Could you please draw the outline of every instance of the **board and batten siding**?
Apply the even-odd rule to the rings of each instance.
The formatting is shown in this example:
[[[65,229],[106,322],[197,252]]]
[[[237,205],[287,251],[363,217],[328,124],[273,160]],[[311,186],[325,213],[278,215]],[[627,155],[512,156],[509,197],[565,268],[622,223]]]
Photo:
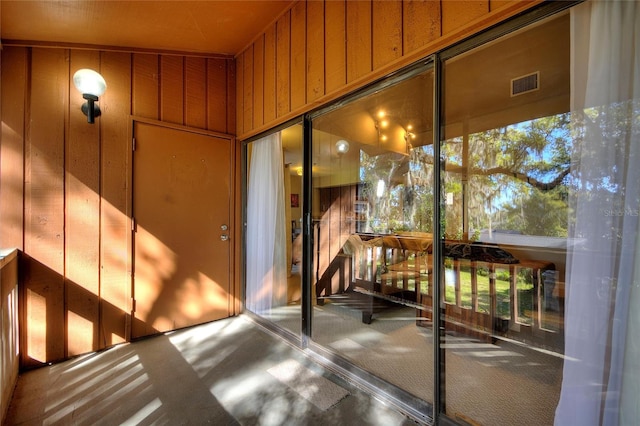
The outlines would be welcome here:
[[[103,50],[71,49],[4,45],[2,52],[2,140],[0,156],[2,163],[0,222],[0,246],[19,248],[21,256],[21,364],[28,368],[94,351],[128,340],[132,307],[131,292],[131,171],[132,165],[131,116],[154,120],[226,134],[235,133],[235,63],[231,57],[205,57],[147,53],[132,53]],[[102,112],[94,125],[89,124],[80,110],[83,99],[72,83],[73,73],[80,68],[92,68],[104,75],[108,88],[98,103]]]
[[[321,0],[301,1],[295,3],[235,58],[238,75],[236,82],[237,103],[236,134],[239,139],[246,139],[338,98],[369,83],[536,5],[541,0],[392,0],[378,1]]]

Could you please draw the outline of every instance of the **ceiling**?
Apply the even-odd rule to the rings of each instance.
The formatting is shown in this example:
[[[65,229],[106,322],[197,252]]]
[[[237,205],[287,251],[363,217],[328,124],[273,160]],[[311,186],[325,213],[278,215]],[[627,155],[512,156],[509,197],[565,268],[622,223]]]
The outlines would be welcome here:
[[[133,0],[129,1],[69,0],[10,1],[2,0],[0,4],[1,24],[0,35],[4,44],[11,41],[35,41],[50,44],[74,44],[129,48],[158,51],[173,51],[206,54],[237,55],[292,4],[292,0],[274,1],[225,0],[205,1]]]

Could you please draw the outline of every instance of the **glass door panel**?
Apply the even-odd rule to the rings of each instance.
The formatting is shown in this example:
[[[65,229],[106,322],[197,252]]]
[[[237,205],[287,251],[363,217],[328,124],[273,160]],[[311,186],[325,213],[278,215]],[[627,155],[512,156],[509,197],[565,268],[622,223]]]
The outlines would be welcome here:
[[[247,247],[246,270],[246,307],[251,311],[270,320],[284,329],[299,336],[301,332],[301,311],[302,229],[302,125],[294,125],[281,131],[247,144],[247,218],[246,241]]]
[[[443,134],[441,149],[443,161],[444,257],[441,310],[444,320],[444,390],[447,416],[477,423],[497,425],[552,424],[561,389],[564,345],[564,287],[568,229],[570,225],[567,195],[569,188],[568,170],[572,143],[569,124],[569,15],[565,13],[445,61],[443,65]]]
[[[431,70],[418,73],[354,100],[312,120],[313,203],[312,207],[314,240],[313,283],[314,309],[312,339],[334,353],[412,396],[428,402],[432,401],[433,354],[431,314],[433,202],[433,75]]]

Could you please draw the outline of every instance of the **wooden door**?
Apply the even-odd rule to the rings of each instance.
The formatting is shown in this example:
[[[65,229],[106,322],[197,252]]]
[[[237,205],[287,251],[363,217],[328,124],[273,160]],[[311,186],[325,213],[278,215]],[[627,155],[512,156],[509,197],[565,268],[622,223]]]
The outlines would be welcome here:
[[[231,161],[231,140],[218,137],[144,123],[134,122],[135,147],[133,164],[134,268],[132,338],[154,334],[228,317],[232,311],[230,281],[231,260],[230,229]]]

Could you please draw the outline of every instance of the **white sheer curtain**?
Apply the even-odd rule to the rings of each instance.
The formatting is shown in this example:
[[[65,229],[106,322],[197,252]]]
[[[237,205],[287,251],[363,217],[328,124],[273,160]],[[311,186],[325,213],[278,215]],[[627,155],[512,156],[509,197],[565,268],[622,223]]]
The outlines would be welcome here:
[[[639,229],[640,189],[640,3],[633,1],[588,1],[571,9],[572,65],[572,118],[575,131],[572,174],[575,190],[569,195],[572,209],[570,239],[575,244],[567,256],[565,331],[565,360],[560,401],[556,411],[556,425],[600,425],[639,424],[640,379],[639,360],[640,312]]]
[[[272,308],[285,305],[287,300],[286,248],[284,179],[283,178],[283,156],[281,134],[277,132],[252,143],[251,158],[249,169],[247,208],[246,263],[246,290],[245,299],[246,307],[253,312],[264,315],[269,314]]]

